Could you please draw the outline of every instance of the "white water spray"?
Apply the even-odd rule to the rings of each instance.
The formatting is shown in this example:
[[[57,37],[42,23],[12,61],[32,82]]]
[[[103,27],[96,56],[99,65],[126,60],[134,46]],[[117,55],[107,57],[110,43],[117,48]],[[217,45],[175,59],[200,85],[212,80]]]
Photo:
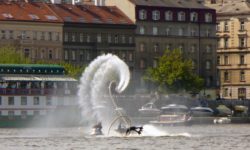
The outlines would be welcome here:
[[[110,83],[114,81],[117,83],[116,88],[115,87],[116,92],[120,93],[125,90],[128,85],[130,78],[130,74],[129,69],[125,62],[124,62],[115,55],[109,54],[105,55],[99,56],[94,60],[90,64],[85,70],[81,78],[78,93],[80,108],[81,106],[83,120],[88,122],[92,125],[98,121],[101,121],[106,128],[110,123],[116,116],[114,115],[116,114],[114,106],[108,94],[109,90],[108,88]]]

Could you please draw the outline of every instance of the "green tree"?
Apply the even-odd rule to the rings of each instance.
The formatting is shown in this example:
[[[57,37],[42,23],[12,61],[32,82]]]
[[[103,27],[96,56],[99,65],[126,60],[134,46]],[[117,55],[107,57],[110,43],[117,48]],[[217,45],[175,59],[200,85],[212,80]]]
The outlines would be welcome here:
[[[153,68],[148,68],[145,75],[145,79],[151,81],[157,85],[162,90],[167,90],[170,92],[177,92],[181,90],[185,90],[189,92],[198,92],[202,89],[204,84],[204,80],[194,73],[193,74],[193,70],[192,61],[184,58],[181,51],[179,49],[175,49],[171,51],[167,49],[164,53],[164,55],[159,58],[157,67]]]
[[[4,47],[0,47],[0,63],[3,64],[27,64],[31,63],[30,59],[24,57],[21,51],[16,49],[15,47],[11,46],[2,46]]]

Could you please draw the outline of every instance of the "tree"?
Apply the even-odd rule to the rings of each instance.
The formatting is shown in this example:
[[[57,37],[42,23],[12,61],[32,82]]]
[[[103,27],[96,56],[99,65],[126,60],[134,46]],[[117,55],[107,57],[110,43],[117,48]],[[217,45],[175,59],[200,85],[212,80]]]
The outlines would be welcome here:
[[[31,63],[30,59],[24,57],[20,50],[17,50],[15,47],[11,46],[2,46],[4,47],[0,47],[0,64],[27,64]]]
[[[184,59],[182,53],[179,49],[175,49],[171,51],[167,50],[165,51],[163,56],[160,57],[158,61],[158,66],[154,68],[149,68],[146,70],[145,79],[151,81],[157,85],[158,85],[160,89],[165,89],[172,92],[177,92],[181,90],[184,90],[197,93],[198,92],[202,89],[204,84],[204,80],[194,73],[193,72],[192,60]]]

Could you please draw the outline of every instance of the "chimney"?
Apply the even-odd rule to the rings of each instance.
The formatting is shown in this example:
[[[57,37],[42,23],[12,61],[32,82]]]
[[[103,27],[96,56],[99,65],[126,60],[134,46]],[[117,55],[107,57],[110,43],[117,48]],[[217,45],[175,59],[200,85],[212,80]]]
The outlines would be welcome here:
[[[104,5],[104,1],[106,0],[95,0],[95,5],[98,6],[103,6]]]

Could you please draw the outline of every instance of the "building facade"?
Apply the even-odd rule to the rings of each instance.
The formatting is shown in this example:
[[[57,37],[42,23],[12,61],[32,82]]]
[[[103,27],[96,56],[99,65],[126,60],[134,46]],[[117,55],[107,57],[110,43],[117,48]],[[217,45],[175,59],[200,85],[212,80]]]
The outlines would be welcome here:
[[[142,78],[146,68],[157,66],[157,59],[163,54],[165,49],[173,49],[178,48],[182,50],[185,56],[193,60],[194,70],[195,72],[205,79],[207,89],[216,87],[216,46],[217,42],[216,37],[216,17],[215,10],[205,7],[199,2],[190,0],[190,1],[183,0],[179,1],[172,0],[158,1],[132,0],[127,0],[122,3],[117,0],[106,0],[106,5],[115,5],[125,13],[137,25],[136,32],[136,58],[135,67],[136,73],[141,80],[139,80],[142,88],[145,86]]]
[[[250,75],[249,77],[250,69],[249,61],[250,57],[250,50],[249,45],[250,41],[249,37],[250,33],[249,31],[250,25],[249,16],[250,18],[250,13],[249,1],[245,0],[233,0],[235,1],[227,0],[222,1],[206,1],[206,5],[212,8],[215,8],[217,13],[217,29],[218,43],[217,54],[218,52],[217,60],[218,68],[220,83],[220,96],[225,99],[250,99]]]
[[[62,20],[59,18],[51,11],[48,8],[44,3],[36,3],[14,2],[0,2],[0,40],[0,46],[11,45],[22,51],[23,55],[33,61],[37,61],[42,60],[48,62],[58,62],[62,60],[62,45],[63,27]]]

